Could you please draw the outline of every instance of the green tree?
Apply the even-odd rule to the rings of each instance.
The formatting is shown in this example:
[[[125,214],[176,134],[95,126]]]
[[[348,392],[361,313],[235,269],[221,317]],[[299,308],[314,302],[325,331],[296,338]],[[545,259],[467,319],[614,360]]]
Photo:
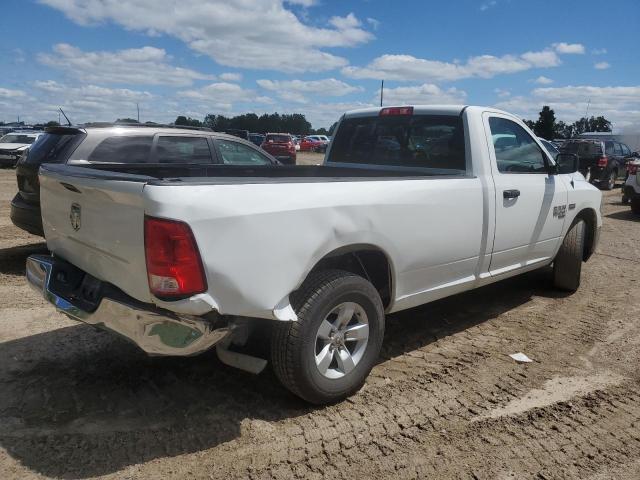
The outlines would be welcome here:
[[[572,137],[573,126],[568,124],[563,121],[558,121],[555,126],[554,134],[554,138],[568,139]]]
[[[139,123],[136,119],[128,118],[119,118],[114,122],[117,123],[124,123],[131,124],[131,123],[135,124]]]
[[[180,116],[178,116],[174,122],[175,125],[184,126],[200,127],[202,126],[202,122],[200,120],[194,119],[190,117]]]
[[[523,123],[532,130],[534,130],[535,126],[535,122],[531,120],[523,119]]]
[[[586,132],[609,132],[612,130],[612,126],[611,122],[602,116],[594,117],[592,116],[588,118],[583,117],[576,121],[573,125],[574,133],[579,134]]]
[[[550,107],[545,105],[539,113],[539,118],[536,122],[534,126],[534,131],[536,135],[543,138],[549,140],[553,140],[554,136],[556,125],[555,113]]]
[[[56,121],[50,121],[45,124],[45,127],[53,127],[61,125]]]

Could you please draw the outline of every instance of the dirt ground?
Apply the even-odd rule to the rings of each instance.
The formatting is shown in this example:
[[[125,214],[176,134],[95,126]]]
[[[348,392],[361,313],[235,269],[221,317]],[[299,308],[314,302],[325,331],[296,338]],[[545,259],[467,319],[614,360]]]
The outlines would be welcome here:
[[[389,317],[382,355],[362,391],[344,403],[313,409],[281,388],[269,368],[257,377],[223,366],[213,354],[183,359],[151,359],[124,341],[56,314],[27,287],[24,277],[25,257],[44,248],[40,240],[10,225],[8,202],[16,190],[13,170],[0,170],[0,479],[59,477],[66,478],[331,478],[459,478],[482,479],[523,478],[640,478],[640,354],[640,223],[620,201],[619,190],[605,194],[604,225],[599,250],[584,267],[582,287],[569,297],[550,288],[547,269]],[[519,365],[507,355],[522,351],[535,361]]]

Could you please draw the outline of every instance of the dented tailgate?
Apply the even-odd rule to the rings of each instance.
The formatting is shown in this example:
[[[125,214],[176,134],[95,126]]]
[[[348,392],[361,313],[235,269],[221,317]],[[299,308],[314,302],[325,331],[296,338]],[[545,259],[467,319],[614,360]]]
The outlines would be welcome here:
[[[140,301],[150,301],[146,271],[144,245],[144,209],[142,193],[148,177],[102,172],[74,167],[64,167],[64,174],[59,166],[42,166],[40,173],[40,189],[43,224],[47,245],[54,255],[59,256],[99,279],[113,284]]]

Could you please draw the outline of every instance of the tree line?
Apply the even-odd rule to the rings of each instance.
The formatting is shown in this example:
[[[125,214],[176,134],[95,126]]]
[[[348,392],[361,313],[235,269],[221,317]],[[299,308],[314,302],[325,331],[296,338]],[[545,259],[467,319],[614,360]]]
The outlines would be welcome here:
[[[603,116],[592,117],[583,117],[576,121],[570,124],[560,121],[556,121],[555,112],[548,106],[544,106],[539,113],[539,117],[537,121],[523,119],[523,122],[538,136],[548,140],[559,139],[567,139],[572,138],[584,132],[612,132],[612,123]]]
[[[174,122],[175,125],[191,126],[198,127],[208,127],[215,131],[225,131],[233,129],[246,130],[257,133],[278,132],[299,134],[303,135],[314,134],[330,134],[326,128],[313,129],[311,123],[307,121],[305,115],[297,113],[289,114],[280,114],[276,112],[275,113],[258,115],[254,113],[250,113],[229,117],[222,115],[209,114],[205,116],[203,121],[189,117],[183,116],[178,116]]]

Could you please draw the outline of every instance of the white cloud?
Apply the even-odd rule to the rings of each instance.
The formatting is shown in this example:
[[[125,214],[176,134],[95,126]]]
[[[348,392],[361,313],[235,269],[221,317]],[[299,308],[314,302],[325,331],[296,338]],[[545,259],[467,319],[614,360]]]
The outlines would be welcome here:
[[[25,91],[20,90],[4,88],[0,87],[0,98],[13,99],[20,97],[25,97],[26,95]]]
[[[556,51],[561,54],[585,54],[585,49],[584,45],[578,43],[570,44],[563,42],[555,43],[552,45]]]
[[[554,82],[553,81],[553,80],[547,77],[543,76],[540,76],[533,80],[533,82],[541,85],[548,85]]]
[[[359,20],[351,13],[344,17],[335,16],[330,19],[326,29],[306,24],[284,5],[282,0],[264,0],[258,3],[245,0],[212,0],[205,2],[198,0],[39,0],[44,3],[63,12],[67,17],[79,24],[86,25],[112,21],[130,30],[139,31],[149,34],[165,34],[180,39],[197,52],[207,55],[223,66],[274,70],[287,72],[324,71],[345,66],[349,62],[344,58],[327,52],[322,49],[336,47],[351,47],[371,41],[373,35],[362,28]],[[314,2],[302,0],[293,3],[308,5]]]
[[[453,87],[447,89],[443,89],[433,84],[428,84],[424,84],[415,86],[405,86],[394,88],[384,88],[384,105],[390,105],[425,104],[456,104],[463,103],[466,98],[466,92],[457,89]],[[375,99],[380,98],[380,91],[378,90]]]
[[[608,62],[604,61],[603,62],[599,62],[594,64],[594,68],[598,70],[604,70],[610,68],[611,66]]]
[[[587,104],[589,104],[589,115],[603,115],[614,123],[614,128],[623,128],[631,125],[640,130],[640,85],[635,86],[611,86],[607,87],[583,86],[547,87],[534,89],[529,96],[519,96],[500,102],[496,106],[527,118],[537,118],[538,113],[543,105],[548,105],[553,108],[558,118],[567,121],[572,122],[585,115]]]
[[[481,11],[485,11],[489,9],[490,8],[494,7],[497,5],[497,1],[496,0],[492,0],[481,4],[480,9]]]
[[[367,23],[375,30],[377,30],[381,24],[382,23],[378,20],[374,18],[369,17],[367,18],[366,19]]]
[[[417,58],[410,55],[397,55],[387,54],[377,57],[365,67],[348,66],[342,69],[343,74],[352,78],[363,79],[383,79],[404,81],[419,80],[435,82],[452,81],[474,77],[485,78],[491,78],[497,75],[514,73],[536,68],[545,68],[558,66],[562,63],[555,51],[547,49],[539,52],[527,52],[520,55],[504,55],[499,57],[491,55],[483,55],[471,57],[465,62],[446,62],[435,60]]]
[[[509,90],[498,88],[497,88],[493,90],[499,98],[506,98],[511,96],[511,92]]]
[[[305,7],[310,7],[317,3],[317,0],[286,0],[286,3],[294,5],[299,5]]]
[[[309,101],[304,95],[323,96],[343,96],[355,92],[362,91],[362,87],[355,87],[337,79],[333,78],[308,81],[298,80],[276,81],[265,79],[259,79],[256,83],[261,87],[270,91],[276,92],[281,99],[298,103],[305,103]]]
[[[238,73],[223,73],[219,75],[219,79],[228,82],[238,82],[242,80],[242,74]]]
[[[245,89],[236,83],[216,82],[201,88],[181,91],[177,92],[177,96],[183,99],[201,103],[208,108],[214,108],[228,111],[233,109],[236,104],[244,104],[251,103],[268,104],[274,102],[271,98],[257,95],[256,91]]]
[[[60,43],[53,46],[53,53],[39,54],[37,58],[40,63],[64,71],[72,78],[91,83],[110,84],[129,84],[187,86],[192,84],[194,80],[213,79],[212,75],[203,74],[190,69],[172,66],[168,63],[170,58],[163,49],[147,46],[140,48],[115,51],[100,51],[88,52],[68,44]]]
[[[594,55],[603,55],[607,53],[607,49],[605,48],[602,48],[598,49],[594,49],[590,52]]]

